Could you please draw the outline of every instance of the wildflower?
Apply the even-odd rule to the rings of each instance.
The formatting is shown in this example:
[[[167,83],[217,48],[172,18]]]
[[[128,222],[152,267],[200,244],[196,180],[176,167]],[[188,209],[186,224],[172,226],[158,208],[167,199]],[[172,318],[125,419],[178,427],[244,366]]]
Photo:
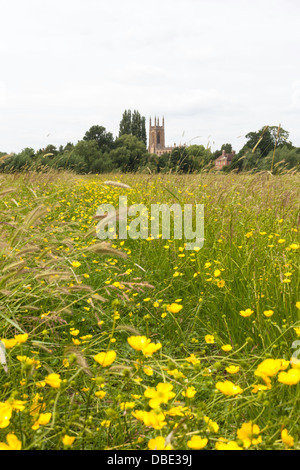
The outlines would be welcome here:
[[[5,428],[10,424],[10,420],[12,415],[12,411],[13,409],[11,405],[7,402],[0,402],[0,429]]]
[[[234,374],[238,372],[240,368],[241,367],[237,366],[232,365],[230,366],[229,366],[225,369],[227,373],[232,374]]]
[[[3,338],[1,340],[4,345],[6,349],[10,349],[14,347],[17,343],[17,340],[14,338],[9,339]]]
[[[149,388],[145,390],[144,395],[148,398],[150,398],[149,405],[152,408],[158,408],[162,403],[166,403],[176,395],[173,391],[172,393],[173,386],[172,384],[164,383],[161,383],[157,384],[156,389],[152,388]]]
[[[165,413],[169,416],[184,416],[189,414],[189,409],[186,407],[180,406],[180,405],[178,406],[172,407]]]
[[[225,285],[225,281],[224,280],[220,280],[217,282],[217,286],[220,288],[224,287]]]
[[[215,386],[217,390],[218,390],[225,395],[232,396],[239,394],[240,394],[244,391],[237,385],[236,385],[230,381],[227,380],[223,382],[217,382]]]
[[[294,243],[290,245],[289,244],[289,248],[294,249],[292,250],[297,250],[300,246],[299,244]]]
[[[204,448],[207,444],[208,443],[208,439],[206,438],[201,438],[200,436],[196,435],[195,435],[188,441],[187,442],[187,446],[192,449],[195,450],[200,450]]]
[[[232,346],[229,344],[225,345],[224,344],[221,348],[223,351],[228,352],[232,350]]]
[[[252,315],[254,312],[254,311],[248,308],[249,309],[243,310],[240,311],[240,315],[244,317],[248,317]]]
[[[62,437],[62,441],[64,445],[64,446],[69,447],[67,446],[72,446],[73,442],[74,444],[75,438],[76,437],[65,435]]]
[[[115,361],[116,357],[116,352],[113,350],[108,350],[110,351],[102,352],[101,352],[94,356],[94,360],[99,363],[102,367],[107,367],[109,366]]]
[[[98,391],[96,391],[95,394],[96,397],[100,399],[103,399],[105,396],[107,392],[102,390]]]
[[[167,370],[167,373],[172,376],[176,379],[183,378],[185,378],[184,374],[180,371],[177,369],[173,369],[171,370]]]
[[[152,367],[148,366],[145,366],[143,369],[144,373],[149,376],[152,376],[153,375],[153,371]]]
[[[284,384],[289,385],[294,385],[300,382],[300,369],[291,368],[288,372],[280,372],[278,376],[278,381]]]
[[[51,373],[53,374],[50,374],[44,379],[45,383],[49,385],[53,388],[60,388],[61,381],[60,376],[60,375],[56,373]]]
[[[163,428],[167,423],[165,420],[165,414],[160,411],[152,409],[152,410],[148,412],[143,410],[136,410],[131,414],[138,420],[143,422],[145,426],[149,426],[154,428],[155,429],[159,430]]]
[[[244,235],[248,238],[252,237],[253,235],[253,231],[251,231],[245,234],[247,235]]]
[[[151,340],[149,339],[145,336],[131,336],[127,338],[127,340],[130,346],[134,349],[139,351],[144,349],[144,348],[150,344]]]
[[[167,306],[167,310],[171,313],[175,314],[179,312],[183,307],[183,306],[176,303],[171,303],[173,304],[168,304]]]
[[[280,359],[276,359],[276,360],[270,358],[265,360],[261,363],[258,366],[255,372],[255,375],[262,378],[269,388],[271,388],[271,382],[270,377],[272,377],[276,375],[279,371],[282,365]]]
[[[296,306],[300,311],[300,301],[298,301],[296,302]]]
[[[209,417],[205,416],[204,415],[204,420],[207,425],[207,427],[208,431],[212,432],[217,433],[219,429],[219,425],[215,422],[210,419]]]
[[[252,389],[252,393],[256,393],[260,391],[264,391],[269,389],[268,388],[266,385],[259,384],[255,384]]]
[[[13,410],[22,411],[25,409],[25,404],[28,402],[21,400],[10,399],[6,402],[12,407]]]
[[[46,405],[45,403],[40,403],[43,401],[43,397],[41,396],[37,393],[33,398],[31,407],[30,408],[30,415],[33,416],[39,414],[42,409],[45,409]]]
[[[288,430],[287,429],[283,429],[281,432],[281,439],[284,444],[288,447],[293,447],[294,445],[294,438],[288,434]]]
[[[148,448],[151,450],[172,450],[172,446],[169,444],[166,445],[165,438],[161,436],[156,436],[158,437],[149,440],[148,444]]]
[[[2,442],[0,442],[0,450],[21,450],[22,444],[20,440],[14,435],[16,434],[9,433],[6,437],[7,444]]]
[[[73,261],[72,263],[72,267],[76,268],[81,266],[81,263],[77,261]]]
[[[39,429],[40,425],[46,425],[50,422],[52,415],[52,413],[50,412],[48,413],[44,413],[40,414],[36,422],[33,424],[32,429],[35,430]]]
[[[16,337],[14,337],[18,344],[21,344],[26,342],[28,338],[28,334],[26,333],[24,334],[19,334],[14,336]]]
[[[102,420],[100,424],[103,428],[104,427],[108,428],[110,426],[111,422],[110,420],[103,420],[103,422]]]
[[[272,310],[267,310],[262,313],[268,318],[271,317],[274,313],[274,311]]]
[[[142,350],[143,353],[146,357],[153,356],[151,355],[162,347],[162,344],[160,343],[152,343],[152,342]]]
[[[122,411],[128,410],[129,409],[133,409],[135,406],[135,402],[122,402],[121,404],[120,402],[120,407]]]
[[[209,335],[209,334],[204,337],[206,338],[204,338],[206,343],[209,344],[213,344],[214,342],[214,337],[213,335]]]
[[[194,364],[192,365],[199,364],[200,362],[199,358],[198,360],[197,357],[193,354],[191,354],[188,358],[184,359],[188,362]]]
[[[77,336],[78,335],[80,331],[77,329],[72,329],[71,328],[70,333],[72,336]]]
[[[300,327],[296,327],[294,328],[293,328],[297,336],[300,336]]]
[[[214,271],[214,277],[219,277],[221,275],[221,271],[218,269]]]
[[[189,386],[191,387],[186,387],[188,388],[184,391],[182,391],[182,395],[187,398],[193,398],[197,392],[194,386]]]
[[[220,441],[219,441],[216,443],[215,448],[218,450],[231,450],[229,451],[236,450],[243,450],[243,448],[238,445],[235,441],[227,441],[226,443],[224,439],[224,442]]]
[[[256,445],[262,442],[262,439],[260,435],[260,429],[258,425],[254,424],[251,422],[247,423],[243,423],[241,427],[237,432],[237,437],[243,442],[243,446],[247,448],[251,446],[252,445]]]

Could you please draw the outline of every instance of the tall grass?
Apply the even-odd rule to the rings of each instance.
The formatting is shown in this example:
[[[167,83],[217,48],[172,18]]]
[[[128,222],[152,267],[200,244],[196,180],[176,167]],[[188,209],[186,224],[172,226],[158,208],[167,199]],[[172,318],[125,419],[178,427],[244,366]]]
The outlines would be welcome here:
[[[291,171],[276,177],[267,172],[253,174],[129,175],[79,176],[53,172],[43,174],[29,173],[0,176],[0,329],[2,370],[0,376],[0,442],[7,443],[7,435],[14,433],[23,449],[147,449],[154,445],[168,445],[175,449],[204,448],[216,449],[230,441],[231,445],[243,448],[274,449],[299,448],[299,381],[292,384],[278,380],[282,372],[299,371],[296,340],[299,336],[299,175]],[[149,207],[156,203],[205,204],[205,240],[200,251],[186,251],[184,239],[113,240],[101,243],[96,237],[97,207],[106,202],[117,206],[119,195],[127,195],[129,204],[142,203]],[[131,346],[128,337],[147,337],[157,350],[147,353]],[[267,359],[277,360],[275,374],[256,375],[259,365]],[[99,352],[115,351],[117,357],[109,364],[97,362]],[[220,391],[217,385],[227,381],[241,388],[239,393]],[[245,438],[243,424],[255,428],[256,437]],[[159,395],[155,388],[160,382],[164,384]],[[286,428],[290,440],[281,432]],[[206,417],[214,424],[209,427]]]

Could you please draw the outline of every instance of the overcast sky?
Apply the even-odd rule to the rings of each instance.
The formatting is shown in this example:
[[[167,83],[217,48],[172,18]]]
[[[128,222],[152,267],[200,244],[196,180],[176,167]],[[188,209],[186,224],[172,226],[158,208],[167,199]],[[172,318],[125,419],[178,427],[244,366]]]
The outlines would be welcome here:
[[[246,132],[256,131],[265,125],[280,125],[290,132],[290,139],[295,146],[300,146],[300,0],[294,0],[35,0],[0,0],[1,14],[0,45],[0,151],[17,152],[26,147],[43,148],[51,143],[57,146],[80,140],[92,125],[99,124],[117,136],[121,117],[125,109],[137,110],[146,117],[147,130],[150,116],[165,117],[166,145],[198,143],[217,149],[224,143],[231,143],[237,151],[244,145]]]

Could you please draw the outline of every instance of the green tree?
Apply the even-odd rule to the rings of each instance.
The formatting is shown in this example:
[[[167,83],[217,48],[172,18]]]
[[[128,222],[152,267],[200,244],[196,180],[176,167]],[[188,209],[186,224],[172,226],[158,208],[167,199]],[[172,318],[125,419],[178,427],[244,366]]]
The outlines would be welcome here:
[[[145,144],[139,140],[136,136],[124,134],[115,141],[115,147],[109,154],[112,162],[115,169],[118,169],[124,172],[136,171],[143,165],[148,154]]]
[[[98,146],[98,149],[104,152],[108,151],[112,149],[114,144],[114,139],[112,133],[106,131],[106,128],[102,126],[96,125],[94,125],[86,132],[83,138],[84,141],[96,141]]]
[[[101,158],[101,153],[99,149],[98,142],[95,140],[82,140],[77,143],[74,148],[70,153],[74,159],[76,157],[81,160],[82,160],[83,168],[85,172],[89,172],[92,165],[95,160]]]
[[[119,137],[126,134],[129,135],[131,135],[131,110],[125,110],[123,113],[122,118],[119,125]]]
[[[131,110],[125,110],[122,116],[119,126],[119,137],[126,135],[132,135],[136,137],[146,145],[147,145],[146,125],[146,121],[145,117],[140,115],[139,111],[135,110],[132,113]]]
[[[289,132],[281,128],[278,129],[278,126],[266,126],[255,132],[249,132],[245,137],[247,141],[241,152],[242,153],[244,152],[244,148],[256,149],[260,149],[262,158],[266,156],[270,151],[274,149],[276,143],[276,147],[280,147],[284,145],[292,146],[291,142],[288,141],[289,136]]]

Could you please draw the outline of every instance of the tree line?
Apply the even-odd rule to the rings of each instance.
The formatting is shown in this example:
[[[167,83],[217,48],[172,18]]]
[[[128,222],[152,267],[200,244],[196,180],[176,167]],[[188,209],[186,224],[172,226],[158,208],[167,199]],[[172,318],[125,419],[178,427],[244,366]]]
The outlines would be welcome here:
[[[21,152],[8,155],[4,152],[0,153],[0,172],[7,173],[32,170],[37,171],[47,171],[52,168],[59,170],[70,170],[77,173],[85,173],[132,172],[144,171],[151,172],[167,172],[174,171],[184,173],[207,171],[215,169],[215,160],[221,155],[223,150],[229,154],[233,152],[232,145],[228,143],[223,144],[220,149],[213,151],[208,147],[202,145],[178,146],[173,148],[171,152],[158,156],[147,151],[146,119],[137,111],[125,110],[119,124],[119,135],[115,138],[105,127],[94,124],[76,144],[70,142],[58,148],[50,144],[44,149],[25,148]],[[223,167],[222,171],[253,171],[270,170],[274,173],[289,169],[300,169],[300,147],[295,147],[289,140],[289,132],[277,126],[266,126],[259,130],[245,135],[246,142],[242,149],[235,153],[229,166]]]

